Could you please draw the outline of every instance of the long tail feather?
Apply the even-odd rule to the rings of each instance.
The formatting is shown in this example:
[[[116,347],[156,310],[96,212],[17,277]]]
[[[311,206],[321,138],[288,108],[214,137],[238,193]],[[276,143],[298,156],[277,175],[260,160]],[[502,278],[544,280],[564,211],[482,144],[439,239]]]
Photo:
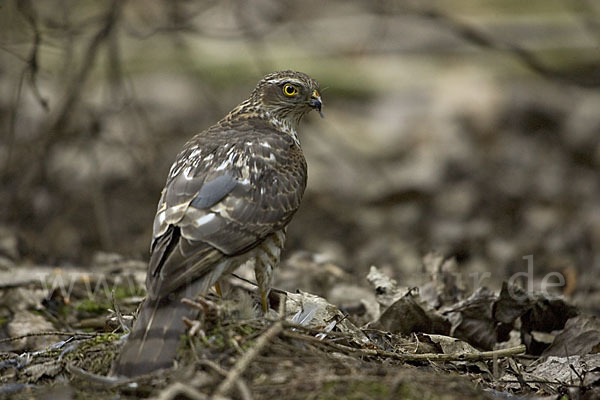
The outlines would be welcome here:
[[[182,317],[192,318],[197,311],[181,303],[177,296],[170,296],[159,300],[147,299],[140,312],[139,316],[127,341],[122,347],[120,355],[115,364],[113,370],[114,374],[132,377],[142,375],[159,369],[172,367],[182,336],[185,332],[186,328]]]

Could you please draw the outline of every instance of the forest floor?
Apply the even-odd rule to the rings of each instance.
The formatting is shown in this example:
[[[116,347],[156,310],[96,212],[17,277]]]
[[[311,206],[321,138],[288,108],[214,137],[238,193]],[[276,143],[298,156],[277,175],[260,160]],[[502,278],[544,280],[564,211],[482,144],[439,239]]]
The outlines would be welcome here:
[[[0,396],[20,399],[39,398],[55,399],[114,398],[196,399],[215,398],[265,399],[281,397],[295,399],[416,399],[597,398],[600,394],[600,322],[564,302],[561,298],[541,293],[529,293],[506,282],[499,293],[483,288],[469,294],[456,285],[456,262],[430,253],[423,262],[432,279],[420,287],[402,287],[373,266],[362,287],[346,285],[343,271],[335,265],[306,256],[289,259],[284,268],[294,268],[298,274],[312,273],[337,284],[339,307],[318,296],[300,291],[293,293],[275,289],[270,297],[272,310],[262,316],[250,282],[241,276],[232,276],[222,298],[213,293],[187,303],[200,311],[198,319],[187,321],[190,329],[182,342],[175,368],[132,379],[110,376],[111,366],[143,297],[144,262],[124,260],[114,255],[100,255],[93,269],[56,269],[16,266],[2,271],[1,300],[5,310],[10,309],[12,314],[1,319],[5,338],[0,340]],[[245,267],[239,274],[250,274]]]

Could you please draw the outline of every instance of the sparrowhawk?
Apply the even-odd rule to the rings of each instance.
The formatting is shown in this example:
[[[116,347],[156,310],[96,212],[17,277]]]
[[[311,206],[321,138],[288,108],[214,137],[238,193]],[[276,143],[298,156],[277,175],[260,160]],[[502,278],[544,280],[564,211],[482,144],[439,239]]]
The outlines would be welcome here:
[[[246,262],[253,261],[263,308],[267,309],[267,298],[284,243],[286,227],[299,207],[307,181],[307,168],[297,135],[297,128],[303,115],[313,109],[321,112],[321,99],[317,82],[306,74],[293,71],[280,71],[264,76],[249,97],[218,122],[187,142],[170,169],[154,221],[151,254],[146,278],[147,296],[132,330],[115,364],[114,374],[136,376],[172,365],[181,336],[185,331],[184,317],[192,317],[193,309],[181,303],[182,298],[204,294],[224,276]]]

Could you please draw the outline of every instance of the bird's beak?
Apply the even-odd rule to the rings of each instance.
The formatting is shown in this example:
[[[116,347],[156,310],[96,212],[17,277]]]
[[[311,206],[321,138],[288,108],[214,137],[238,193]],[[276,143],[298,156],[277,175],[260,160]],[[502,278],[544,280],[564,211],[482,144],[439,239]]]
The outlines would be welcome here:
[[[321,116],[322,117],[324,118],[324,114],[321,111],[322,106],[322,102],[321,97],[317,89],[312,92],[311,98],[309,102],[309,106],[317,110]]]

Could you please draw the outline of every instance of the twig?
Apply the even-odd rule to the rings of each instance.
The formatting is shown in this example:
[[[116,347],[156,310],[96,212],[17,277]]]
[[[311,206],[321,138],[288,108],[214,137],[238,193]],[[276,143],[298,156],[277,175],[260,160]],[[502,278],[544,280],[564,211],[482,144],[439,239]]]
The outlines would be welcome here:
[[[227,371],[214,362],[206,359],[203,359],[198,361],[199,364],[207,367],[211,369],[223,377],[227,377],[228,374]],[[243,379],[239,378],[236,383],[236,385],[242,399],[245,400],[251,400],[252,398],[251,393]]]
[[[291,338],[318,343],[324,344],[345,352],[354,353],[367,356],[378,356],[396,359],[406,361],[474,361],[490,359],[497,357],[508,357],[525,352],[526,346],[522,345],[510,348],[491,351],[472,353],[453,353],[449,354],[427,353],[420,354],[404,353],[397,353],[374,349],[363,349],[350,347],[326,340],[321,340],[312,336],[305,335],[294,332],[283,331],[283,335]]]
[[[47,332],[35,332],[13,337],[6,338],[0,339],[0,343],[10,342],[22,339],[29,337],[42,336],[79,336],[86,337],[84,336],[92,337],[104,335],[107,333],[85,332],[76,332],[54,331],[49,331]]]
[[[89,382],[95,383],[101,385],[115,386],[132,381],[131,379],[125,379],[117,377],[111,376],[106,376],[94,374],[68,363],[66,366],[67,371],[72,374]]]
[[[522,381],[528,384],[530,383],[535,384],[541,384],[558,385],[566,387],[580,387],[580,385],[574,384],[570,384],[557,381],[550,381],[538,379],[539,380],[531,379],[527,379]],[[500,380],[499,383],[522,383],[518,380]]]
[[[125,324],[123,317],[118,304],[115,298],[115,292],[114,288],[111,292],[111,298],[116,317],[120,325],[122,330],[126,333],[130,333],[131,329]]]
[[[46,141],[45,145],[49,145],[54,137],[59,135],[67,122],[68,118],[72,116],[72,112],[75,105],[79,100],[85,83],[94,65],[101,46],[109,37],[111,32],[117,24],[123,4],[121,0],[113,0],[110,5],[106,14],[102,21],[102,25],[92,38],[84,52],[83,61],[81,66],[68,86],[67,95],[60,108],[57,119],[52,124],[46,137]]]
[[[240,358],[229,372],[227,376],[216,389],[213,396],[218,397],[225,396],[231,389],[251,363],[268,344],[271,340],[283,331],[283,324],[279,321],[278,321],[262,334],[257,340],[255,346],[250,349],[244,356]]]
[[[219,365],[212,361],[207,359],[201,359],[196,362],[200,365],[205,366],[211,369],[223,377],[227,377],[228,373],[228,372]]]
[[[194,400],[203,400],[208,399],[208,396],[202,393],[190,386],[180,382],[175,382],[160,392],[156,399],[159,400],[172,400],[178,398],[182,395],[184,395],[180,397],[185,397]]]
[[[86,83],[96,62],[101,46],[116,26],[125,0],[112,0],[108,10],[102,20],[102,25],[89,42],[84,51],[81,64],[78,71],[72,74],[73,78],[67,83],[64,98],[56,110],[54,119],[48,123],[45,135],[40,135],[37,143],[30,147],[35,150],[29,156],[18,163],[6,162],[4,173],[8,176],[10,171],[22,168],[24,162],[32,163],[31,159],[35,159],[34,168],[28,169],[26,174],[18,182],[18,187],[14,189],[16,193],[21,192],[18,188],[26,187],[36,181],[46,179],[44,170],[52,146],[59,140],[64,139],[67,132],[65,128],[69,120],[76,114],[74,110],[79,102]],[[31,63],[37,62],[32,52],[29,69],[32,69]],[[22,90],[20,87],[16,101],[18,102]],[[8,138],[14,143],[9,130]],[[10,202],[16,201],[14,195]],[[35,86],[33,86],[34,94],[36,94]]]
[[[458,20],[451,16],[443,13],[437,10],[430,9],[415,11],[415,14],[435,22],[441,26],[447,29],[456,36],[470,43],[483,48],[508,52],[518,61],[532,71],[549,80],[577,86],[584,88],[594,88],[600,86],[599,77],[586,75],[581,77],[572,75],[552,68],[547,65],[537,56],[532,52],[518,45],[501,41],[479,29],[463,21]]]
[[[569,366],[571,370],[575,373],[580,382],[580,385],[583,385],[584,380],[586,371],[582,371],[584,372],[583,375],[577,371],[577,370],[571,362],[569,365]],[[572,382],[572,379],[571,380]]]
[[[243,400],[252,400],[252,397],[251,392],[248,387],[244,380],[240,378],[237,382],[236,385],[239,393],[242,399]]]
[[[33,95],[37,100],[44,111],[48,112],[49,110],[48,100],[42,96],[37,85],[37,73],[39,69],[39,51],[42,40],[42,38],[38,24],[38,18],[32,3],[29,1],[21,1],[17,3],[17,9],[27,21],[29,24],[33,33],[33,42],[27,62],[27,66],[26,69]]]
[[[8,177],[12,163],[11,162],[13,154],[15,139],[15,132],[18,114],[20,108],[19,106],[23,90],[24,82],[29,69],[29,65],[22,70],[17,84],[13,102],[12,102],[8,128],[6,135],[6,142],[7,153],[5,157],[5,164],[3,167],[3,173]]]
[[[527,390],[531,390],[530,385],[526,382],[522,372],[521,369],[520,364],[518,363],[513,359],[508,359],[508,364],[514,375],[515,375],[520,386],[521,390],[525,391]]]
[[[71,363],[67,363],[66,368],[68,372],[93,384],[98,384],[104,386],[115,387],[141,381],[147,379],[155,378],[164,375],[164,370],[157,370],[141,375],[133,377],[117,376],[107,376],[95,374],[78,367]]]
[[[352,339],[351,335],[342,332],[326,331],[303,325],[295,323],[285,320],[282,321],[282,323],[285,328],[290,328],[297,329],[305,331],[314,335],[325,335],[331,337],[335,337],[343,339]],[[269,318],[264,318],[267,320],[273,322],[279,321],[274,319]]]

